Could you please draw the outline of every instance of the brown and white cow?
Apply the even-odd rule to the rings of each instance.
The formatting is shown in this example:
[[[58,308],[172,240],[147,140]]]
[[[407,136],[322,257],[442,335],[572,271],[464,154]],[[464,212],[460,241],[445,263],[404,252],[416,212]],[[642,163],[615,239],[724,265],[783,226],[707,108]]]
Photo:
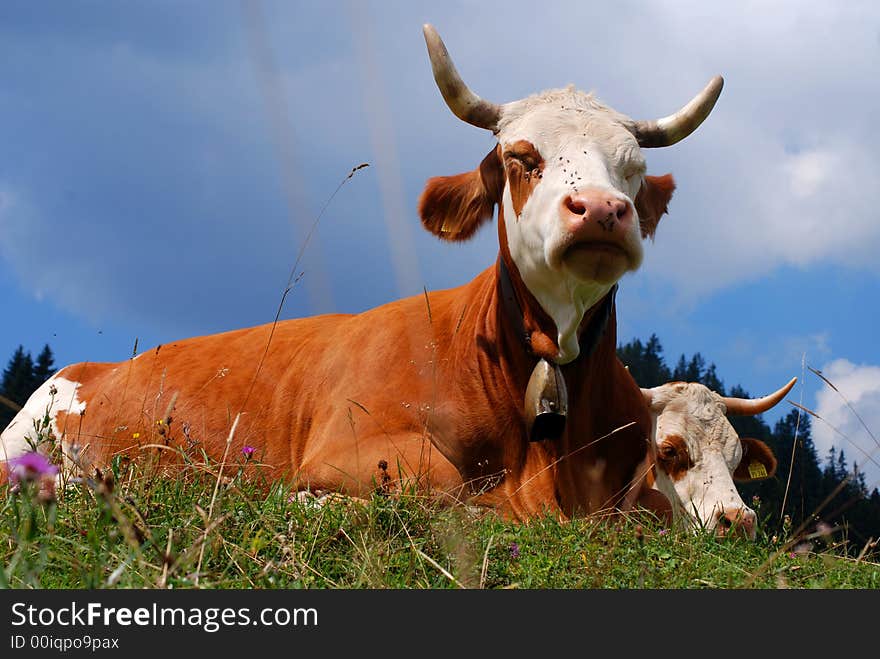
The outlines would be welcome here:
[[[755,512],[744,503],[733,481],[747,482],[769,478],[775,473],[777,462],[771,448],[759,439],[739,437],[725,415],[753,415],[765,412],[780,402],[797,381],[794,377],[790,382],[774,393],[759,399],[745,399],[721,396],[699,383],[674,382],[642,390],[650,409],[653,423],[653,446],[648,459],[653,465],[647,480],[670,501],[674,519],[696,530],[706,530],[722,536],[732,533],[755,539],[757,519]]]
[[[274,477],[286,477],[305,487],[359,495],[371,491],[379,480],[403,480],[496,508],[518,520],[548,511],[562,517],[622,508],[646,453],[652,420],[640,390],[616,357],[615,285],[622,275],[641,266],[643,238],[652,237],[675,187],[671,176],[648,177],[642,148],[671,145],[693,132],[710,112],[723,86],[719,76],[677,113],[655,121],[635,121],[570,86],[499,106],[477,97],[461,81],[436,31],[427,24],[424,31],[435,79],[450,109],[463,120],[493,132],[499,142],[473,172],[429,179],[418,203],[424,227],[445,241],[466,240],[498,210],[499,255],[495,264],[461,287],[395,301],[357,315],[323,315],[168,343],[120,363],[81,363],[65,367],[39,389],[0,437],[6,458],[27,450],[25,437],[48,411],[52,432],[82,469],[104,464],[115,454],[158,444],[206,451],[213,459],[236,455],[246,445],[257,448],[254,458]],[[565,423],[534,423],[533,416],[562,419]]]

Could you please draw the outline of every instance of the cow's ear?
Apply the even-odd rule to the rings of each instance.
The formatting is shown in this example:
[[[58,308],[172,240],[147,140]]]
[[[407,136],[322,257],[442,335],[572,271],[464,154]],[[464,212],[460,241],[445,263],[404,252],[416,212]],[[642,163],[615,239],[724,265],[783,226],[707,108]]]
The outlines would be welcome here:
[[[738,481],[752,481],[765,479],[774,475],[777,467],[777,460],[769,446],[759,439],[741,438],[742,450],[742,457],[739,465],[732,476]]]
[[[504,186],[504,173],[499,153],[500,147],[495,147],[484,159],[476,170],[454,176],[434,177],[428,180],[419,200],[418,209],[422,222],[426,229],[440,238],[449,241],[463,241],[468,239],[486,222],[492,219],[495,205],[500,202]]]
[[[675,188],[675,183],[671,174],[666,174],[662,176],[646,176],[635,198],[635,205],[639,218],[642,235],[643,239],[649,237],[653,239],[656,229],[662,215],[665,214]]]

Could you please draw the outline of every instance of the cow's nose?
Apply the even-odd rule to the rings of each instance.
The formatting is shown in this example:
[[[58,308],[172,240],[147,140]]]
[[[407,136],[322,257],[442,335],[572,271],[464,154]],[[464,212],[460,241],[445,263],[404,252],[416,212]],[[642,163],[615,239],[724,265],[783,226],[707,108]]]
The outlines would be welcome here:
[[[625,230],[631,224],[633,212],[631,204],[627,201],[602,191],[581,191],[567,196],[563,201],[563,208],[568,220],[573,223],[597,223],[604,231]]]
[[[716,536],[720,537],[724,537],[732,535],[754,539],[756,532],[756,514],[750,508],[739,508],[716,512]]]

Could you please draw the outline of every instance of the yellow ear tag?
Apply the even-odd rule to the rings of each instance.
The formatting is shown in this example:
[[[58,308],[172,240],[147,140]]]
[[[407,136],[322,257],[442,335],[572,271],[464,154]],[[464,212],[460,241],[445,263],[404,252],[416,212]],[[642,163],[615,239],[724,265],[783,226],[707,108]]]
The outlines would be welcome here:
[[[766,478],[768,475],[767,471],[763,463],[754,460],[749,463],[748,470],[750,477],[754,479]]]

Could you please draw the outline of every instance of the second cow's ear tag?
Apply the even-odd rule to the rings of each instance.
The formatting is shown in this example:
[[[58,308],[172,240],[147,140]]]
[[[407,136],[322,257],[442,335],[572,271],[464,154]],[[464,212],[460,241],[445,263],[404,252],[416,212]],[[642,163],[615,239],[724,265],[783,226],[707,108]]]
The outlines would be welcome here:
[[[749,464],[748,469],[749,474],[752,479],[756,479],[767,478],[768,473],[764,464],[756,460],[752,460]]]

